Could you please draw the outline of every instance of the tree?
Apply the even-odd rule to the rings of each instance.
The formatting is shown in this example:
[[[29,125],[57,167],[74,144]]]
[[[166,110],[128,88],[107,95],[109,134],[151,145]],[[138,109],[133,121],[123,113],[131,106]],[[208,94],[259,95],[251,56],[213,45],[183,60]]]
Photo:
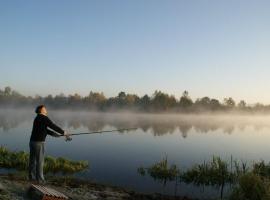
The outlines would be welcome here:
[[[122,92],[119,93],[117,99],[117,104],[120,108],[124,106],[125,106],[126,102],[125,103],[126,97],[126,93],[122,91]]]
[[[209,97],[205,97],[201,98],[198,98],[195,103],[198,105],[203,106],[208,106],[209,105],[211,100],[210,99]]]
[[[182,95],[184,97],[189,97],[189,94],[187,90],[185,90]]]
[[[53,103],[56,109],[57,108],[65,108],[67,106],[68,100],[66,96],[62,93],[59,93],[61,94],[55,96],[54,99],[54,103]]]
[[[75,95],[69,95],[68,99],[68,103],[70,107],[71,105],[71,108],[77,108],[82,105],[82,97],[77,93],[73,94]]]
[[[242,100],[238,103],[238,107],[242,109],[246,107],[246,102],[243,100]]]
[[[122,91],[122,92],[119,93],[118,96],[119,99],[123,99],[123,101],[126,97],[126,93]]]
[[[135,106],[137,105],[139,101],[139,97],[137,95],[133,94],[127,94],[125,99],[127,107],[128,106],[132,106],[130,107]]]
[[[44,101],[46,105],[53,106],[54,101],[55,102],[53,97],[50,93],[47,97],[45,97]]]
[[[201,98],[198,98],[195,102],[195,104],[199,107],[205,108],[209,108],[209,107],[211,100],[209,97],[205,97]]]
[[[189,107],[193,105],[193,101],[191,99],[188,94],[188,91],[185,90],[183,93],[181,99],[180,97],[180,101],[179,103],[180,107],[184,108],[184,109]]]
[[[140,97],[139,104],[141,109],[145,111],[146,110],[148,110],[150,105],[151,101],[150,97],[148,95],[144,95],[141,99]]]
[[[99,93],[98,92],[94,92],[90,91],[89,95],[86,97],[85,98],[85,103],[88,108],[93,108],[97,109],[95,108],[103,109],[104,106],[106,101],[106,97],[104,96],[103,92]]]
[[[6,96],[10,96],[11,95],[11,91],[12,91],[11,87],[7,86],[6,88],[5,86],[4,93]]]
[[[18,92],[14,90],[11,91],[11,96],[15,98],[21,98],[24,96],[22,95]]]
[[[171,95],[170,97],[168,94],[163,93],[160,91],[155,91],[154,96],[153,94],[152,104],[154,108],[155,109],[159,111],[165,111],[172,107],[176,105],[176,101],[175,97]]]
[[[128,94],[122,91],[118,93],[118,95],[114,97],[106,98],[102,92],[94,92],[90,91],[89,95],[85,96],[81,96],[77,93],[68,96],[68,97],[61,93],[61,94],[54,96],[50,95],[43,97],[36,95],[35,97],[25,96],[8,86],[3,89],[0,88],[0,107],[13,106],[22,106],[28,105],[33,107],[39,104],[45,104],[54,108],[59,108],[64,109],[68,108],[85,109],[106,111],[104,110],[128,109],[132,110],[137,109],[150,112],[161,111],[177,111],[189,112],[212,111],[220,110],[225,111],[236,107],[236,103],[231,97],[225,98],[222,104],[216,99],[212,99],[206,96],[202,98],[198,98],[195,102],[192,101],[187,90],[185,90],[178,101],[173,95],[169,95],[160,91],[155,91],[153,95],[150,97],[146,94],[140,98],[135,94]],[[237,105],[237,109],[242,109],[247,112],[259,111],[262,112],[270,111],[270,105],[265,105],[258,103],[252,106],[248,106],[244,100],[241,100]]]
[[[232,108],[235,107],[235,101],[230,97],[228,98],[224,98],[224,105],[228,107],[228,108]]]
[[[211,99],[209,105],[210,103],[210,107],[212,110],[216,110],[220,108],[221,106],[220,102],[216,99]]]
[[[264,111],[264,105],[260,103],[256,103],[253,108],[254,108],[255,111]]]
[[[102,92],[101,93],[95,92],[90,91],[89,96],[88,94],[87,100],[92,104],[96,105],[100,103],[103,103],[106,99],[106,98]]]

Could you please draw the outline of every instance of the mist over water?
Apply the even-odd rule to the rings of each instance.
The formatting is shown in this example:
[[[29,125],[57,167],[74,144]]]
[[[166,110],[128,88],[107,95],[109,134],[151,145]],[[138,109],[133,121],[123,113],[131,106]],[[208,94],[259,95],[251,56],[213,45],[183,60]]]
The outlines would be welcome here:
[[[49,111],[49,117],[56,123],[66,129],[74,129],[85,128],[89,131],[98,131],[103,130],[107,125],[118,129],[125,128],[136,128],[141,129],[144,133],[149,131],[156,136],[170,134],[178,130],[184,138],[187,137],[188,132],[192,131],[192,129],[199,133],[206,133],[220,129],[224,133],[231,134],[237,129],[243,130],[246,128],[251,127],[257,130],[270,127],[270,115],[259,115],[235,114],[154,114],[146,114],[126,112],[113,113],[68,111]],[[0,127],[5,131],[16,127],[25,122],[32,122],[36,114],[30,109],[17,110],[13,109],[0,109]]]
[[[232,155],[235,159],[244,160],[250,163],[262,159],[269,163],[270,159],[270,116],[264,115],[219,114],[213,115],[156,114],[113,113],[76,112],[66,111],[59,111],[51,112],[49,109],[49,116],[53,121],[64,129],[72,133],[128,128],[136,127],[136,130],[110,133],[88,135],[74,136],[72,142],[65,142],[63,138],[57,138],[47,137],[46,146],[46,153],[53,156],[63,156],[71,159],[80,160],[88,160],[90,164],[90,169],[77,175],[77,176],[103,183],[126,187],[134,190],[146,192],[158,192],[162,191],[169,194],[174,194],[174,187],[173,183],[169,183],[165,187],[160,183],[148,177],[141,177],[137,172],[137,168],[141,166],[148,166],[159,161],[167,154],[170,163],[176,164],[182,169],[186,169],[195,164],[211,159],[213,155],[221,156],[224,160],[229,160]],[[34,112],[29,109],[20,110],[2,109],[0,112],[0,137],[1,145],[5,146],[12,150],[23,150],[28,151],[28,145],[32,127],[32,123],[35,116]],[[183,195],[206,197],[213,194],[218,196],[218,192],[211,188],[206,188],[203,192],[201,188],[190,185],[181,184],[178,194]]]

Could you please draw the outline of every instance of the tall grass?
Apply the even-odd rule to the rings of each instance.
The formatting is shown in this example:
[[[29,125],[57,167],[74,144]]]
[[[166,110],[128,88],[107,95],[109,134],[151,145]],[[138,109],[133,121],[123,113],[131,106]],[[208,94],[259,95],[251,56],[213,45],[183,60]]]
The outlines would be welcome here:
[[[180,172],[176,165],[173,165],[169,166],[168,162],[167,157],[166,157],[162,159],[162,160],[147,168],[143,168],[143,167],[138,168],[138,173],[142,175],[143,177],[146,173],[148,174],[155,180],[161,181],[165,186],[167,181],[171,181],[175,180],[180,173]]]
[[[87,161],[73,161],[62,157],[56,158],[50,156],[46,156],[45,158],[44,171],[46,173],[50,173],[57,174],[55,173],[70,174],[74,174],[74,173],[82,171],[88,168],[89,165]],[[28,170],[29,160],[29,153],[22,151],[11,151],[4,147],[0,147],[0,168],[13,169],[15,169],[19,171],[24,171]]]
[[[168,181],[176,181],[183,182],[187,184],[193,184],[199,186],[212,186],[219,189],[220,193],[220,199],[223,199],[224,194],[224,187],[227,185],[233,185],[234,187],[232,190],[231,199],[247,200],[251,200],[260,199],[268,199],[270,196],[270,164],[267,164],[263,161],[258,162],[254,162],[252,166],[248,166],[246,162],[235,160],[231,157],[231,161],[229,162],[223,160],[217,156],[213,156],[212,160],[205,162],[205,161],[201,164],[196,164],[190,168],[184,171],[180,172],[179,167],[173,164],[169,167],[167,157],[147,168],[142,167],[138,168],[138,172],[142,175],[146,175],[147,174],[155,180],[163,180],[164,185]],[[249,193],[254,193],[253,198],[247,198]],[[251,183],[254,182],[255,186]]]

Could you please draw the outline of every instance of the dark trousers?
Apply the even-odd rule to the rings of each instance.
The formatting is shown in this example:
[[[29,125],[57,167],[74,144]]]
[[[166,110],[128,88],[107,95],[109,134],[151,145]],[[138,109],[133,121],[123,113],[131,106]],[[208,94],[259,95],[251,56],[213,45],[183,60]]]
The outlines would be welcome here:
[[[43,182],[45,181],[43,173],[44,159],[44,142],[36,142],[30,141],[29,145],[30,149],[29,164],[29,179],[31,180],[35,180],[39,182]]]

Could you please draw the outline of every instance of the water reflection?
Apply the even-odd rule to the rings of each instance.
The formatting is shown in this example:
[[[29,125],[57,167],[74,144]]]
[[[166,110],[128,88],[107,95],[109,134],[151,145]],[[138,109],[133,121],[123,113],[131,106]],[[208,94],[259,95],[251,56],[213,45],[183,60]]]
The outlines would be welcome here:
[[[266,127],[270,128],[270,117],[266,116],[241,116],[233,115],[235,116],[223,115],[176,115],[162,114],[158,115],[146,114],[108,113],[68,112],[64,111],[58,112],[51,112],[50,116],[55,122],[61,126],[65,126],[71,129],[87,128],[90,131],[95,131],[104,130],[107,125],[118,129],[132,127],[136,127],[145,132],[150,132],[155,136],[162,136],[168,134],[173,134],[174,132],[179,131],[183,138],[187,138],[190,131],[194,129],[196,133],[200,133],[205,134],[219,130],[220,131],[226,134],[232,134],[237,129],[244,131],[246,127],[251,126],[257,131],[258,131]],[[0,110],[0,127],[5,132],[17,127],[24,122],[31,122],[35,116],[29,111]]]
[[[269,154],[270,150],[269,144],[270,116],[211,115],[182,115],[162,114],[156,115],[152,114],[104,113],[74,112],[63,111],[51,112],[49,114],[51,119],[64,128],[76,132],[95,131],[126,128],[133,127],[139,127],[134,135],[134,131],[117,134],[96,135],[76,137],[72,142],[68,143],[61,139],[48,138],[46,146],[48,155],[65,157],[77,160],[88,160],[91,166],[91,170],[79,175],[82,177],[92,179],[98,182],[111,184],[119,186],[129,187],[142,192],[158,192],[163,190],[163,186],[148,177],[142,177],[137,174],[137,166],[149,166],[167,154],[170,160],[182,169],[188,169],[197,163],[201,163],[212,158],[213,155],[217,155],[226,160],[233,155],[235,158],[250,161],[261,159],[268,161],[270,160]],[[1,144],[12,150],[28,150],[28,142],[33,119],[35,115],[32,110],[22,110],[18,111],[10,110],[0,110],[0,128]],[[181,190],[178,194],[185,195],[196,196],[201,196],[202,189],[180,183]],[[170,182],[163,191],[168,194],[174,194],[174,184]],[[212,196],[214,192],[208,187],[205,197]],[[9,134],[5,134],[8,130]],[[180,138],[188,138],[184,140]]]

